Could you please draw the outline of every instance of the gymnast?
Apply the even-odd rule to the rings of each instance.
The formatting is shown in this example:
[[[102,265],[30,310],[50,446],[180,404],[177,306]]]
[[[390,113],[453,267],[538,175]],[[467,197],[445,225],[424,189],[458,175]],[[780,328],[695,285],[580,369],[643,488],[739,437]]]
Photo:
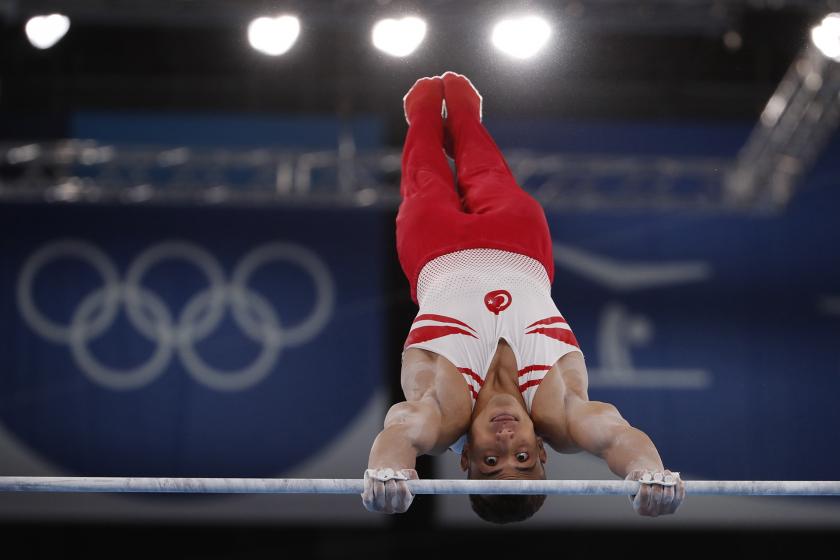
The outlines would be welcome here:
[[[396,220],[397,253],[419,311],[407,336],[402,357],[401,384],[406,400],[391,407],[373,444],[364,476],[363,504],[368,510],[386,513],[405,513],[414,499],[405,480],[417,478],[416,456],[454,451],[460,455],[460,466],[470,479],[545,479],[546,444],[561,454],[585,451],[603,459],[615,475],[642,482],[639,492],[630,497],[634,510],[643,517],[674,513],[686,496],[680,475],[665,469],[655,446],[645,433],[629,425],[612,404],[588,400],[587,368],[573,332],[550,297],[554,271],[551,237],[543,208],[518,185],[500,151],[482,123],[482,98],[468,78],[448,71],[441,76],[419,79],[403,98],[408,129],[402,158],[401,203]],[[472,508],[482,519],[499,524],[529,519],[543,505],[545,495],[469,495]],[[457,186],[450,169],[447,155],[455,160]]]

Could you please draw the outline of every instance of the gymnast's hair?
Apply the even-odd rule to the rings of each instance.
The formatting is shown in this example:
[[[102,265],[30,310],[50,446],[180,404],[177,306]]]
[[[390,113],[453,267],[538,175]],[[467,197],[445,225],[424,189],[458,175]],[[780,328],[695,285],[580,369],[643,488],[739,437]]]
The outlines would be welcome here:
[[[483,520],[494,523],[501,524],[524,521],[533,516],[542,506],[546,499],[546,495],[484,495],[470,494],[469,498],[473,511]],[[540,478],[545,480],[545,472],[543,468]],[[472,471],[468,471],[468,478],[472,478]]]
[[[523,521],[529,518],[540,509],[545,500],[546,495],[469,495],[470,501],[473,510],[478,516],[486,521],[501,524]]]

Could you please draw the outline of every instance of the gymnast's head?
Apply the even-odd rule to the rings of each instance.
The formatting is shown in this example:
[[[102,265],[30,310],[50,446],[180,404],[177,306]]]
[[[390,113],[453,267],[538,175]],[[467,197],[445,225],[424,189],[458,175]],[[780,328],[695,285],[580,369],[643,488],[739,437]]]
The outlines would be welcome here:
[[[466,472],[469,479],[545,479],[544,465],[547,458],[542,439],[535,434],[533,423],[524,408],[516,404],[514,399],[507,399],[501,395],[480,408],[476,406],[461,457],[461,468]],[[469,495],[473,510],[484,520],[501,524],[529,519],[545,502],[545,495]]]

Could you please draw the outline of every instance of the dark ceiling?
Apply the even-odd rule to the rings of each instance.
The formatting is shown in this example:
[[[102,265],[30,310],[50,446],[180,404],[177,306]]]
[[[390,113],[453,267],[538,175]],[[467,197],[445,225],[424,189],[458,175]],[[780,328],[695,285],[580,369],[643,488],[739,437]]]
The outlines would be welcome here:
[[[399,120],[401,96],[416,78],[450,69],[468,74],[487,97],[487,110],[499,115],[552,116],[583,118],[727,119],[755,120],[796,54],[806,45],[809,27],[831,8],[831,2],[716,2],[696,0],[664,2],[585,1],[542,4],[531,2],[557,24],[551,50],[533,61],[514,64],[488,47],[487,28],[500,13],[501,2],[416,2],[413,8],[427,18],[430,32],[415,57],[395,60],[374,50],[369,41],[370,24],[378,17],[401,12],[403,2],[268,2],[236,1],[63,2],[2,0],[0,4],[0,111],[7,115],[73,112],[82,109],[102,109],[298,113],[382,113]],[[285,57],[270,58],[253,51],[246,41],[245,28],[250,17],[260,13],[296,12],[304,22],[300,41]],[[74,21],[68,35],[52,49],[40,52],[29,45],[22,30],[27,16],[60,8]],[[740,49],[727,49],[722,38],[727,31],[736,31],[743,41]]]

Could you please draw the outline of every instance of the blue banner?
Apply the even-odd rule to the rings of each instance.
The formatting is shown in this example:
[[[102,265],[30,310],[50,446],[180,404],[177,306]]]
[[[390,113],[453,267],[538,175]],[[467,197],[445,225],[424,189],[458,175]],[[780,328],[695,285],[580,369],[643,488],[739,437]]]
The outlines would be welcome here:
[[[648,433],[656,443],[667,466],[702,479],[836,479],[840,464],[836,433],[840,420],[840,343],[840,260],[837,256],[836,198],[825,188],[816,195],[805,195],[789,210],[773,216],[756,217],[691,213],[556,214],[550,217],[555,244],[555,301],[572,325],[586,355],[590,373],[590,398],[615,403],[630,422]]]
[[[382,315],[383,225],[381,216],[372,212],[74,207],[4,207],[0,207],[0,230],[4,243],[0,272],[0,420],[24,447],[58,468],[85,475],[206,476],[270,476],[292,469],[324,449],[363,411],[382,382]]]

